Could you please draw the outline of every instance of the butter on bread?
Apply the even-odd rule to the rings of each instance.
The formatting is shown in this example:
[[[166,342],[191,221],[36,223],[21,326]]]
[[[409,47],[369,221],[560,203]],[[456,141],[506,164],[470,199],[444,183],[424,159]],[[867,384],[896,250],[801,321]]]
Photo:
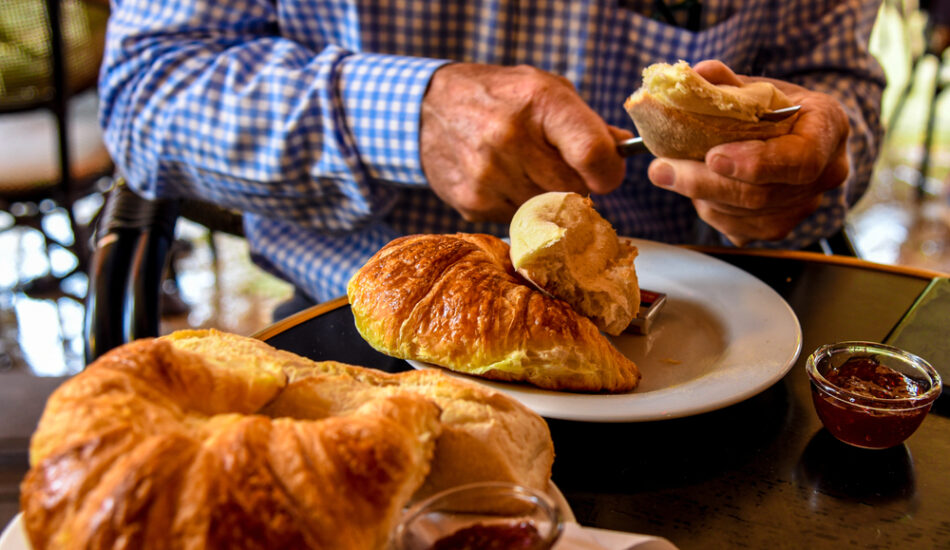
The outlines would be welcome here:
[[[648,149],[656,156],[702,160],[708,150],[717,145],[728,142],[771,138],[786,134],[791,130],[797,115],[775,123],[758,119],[765,112],[792,106],[785,94],[771,83],[764,81],[751,82],[738,86],[712,84],[682,60],[674,64],[656,63],[644,69],[641,87],[625,101],[624,106]]]
[[[33,548],[286,548],[385,549],[390,531],[411,498],[471,480],[497,479],[546,488],[554,453],[545,421],[510,398],[433,372],[394,375],[334,362],[314,362],[250,338],[212,331],[181,331],[166,337],[134,341],[108,353],[62,384],[49,399],[30,446],[31,468],[20,487],[24,525]]]
[[[624,331],[636,316],[640,306],[640,294],[634,262],[638,252],[635,246],[619,239],[610,223],[597,213],[590,198],[571,192],[548,192],[528,199],[516,212],[510,225],[511,259],[517,271],[545,291],[571,305],[574,310],[591,319],[599,329],[609,334],[617,335]]]
[[[542,293],[516,273],[509,257],[509,245],[492,235],[458,233],[451,235],[412,235],[395,239],[374,255],[348,282],[348,296],[358,331],[372,347],[390,356],[432,363],[452,370],[494,380],[526,382],[545,389],[592,392],[623,392],[635,389],[641,376],[635,364],[617,350],[589,319],[574,311],[567,303]]]

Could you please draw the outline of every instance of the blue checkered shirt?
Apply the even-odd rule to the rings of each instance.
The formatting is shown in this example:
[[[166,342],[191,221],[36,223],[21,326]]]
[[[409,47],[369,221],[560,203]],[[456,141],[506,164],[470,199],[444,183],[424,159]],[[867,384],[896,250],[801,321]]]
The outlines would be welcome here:
[[[195,197],[244,211],[245,229],[254,259],[321,301],[344,294],[347,279],[371,254],[398,235],[422,232],[483,232],[506,235],[506,225],[467,222],[430,192],[421,167],[419,144],[419,107],[433,71],[450,60],[499,64],[528,64],[569,78],[585,101],[611,125],[634,129],[621,104],[639,84],[642,68],[657,61],[720,59],[738,72],[787,80],[838,97],[851,119],[851,174],[846,185],[826,193],[820,208],[783,241],[754,245],[798,249],[839,229],[847,209],[866,189],[880,136],[878,112],[884,76],[866,48],[878,2],[867,0],[705,0],[698,33],[668,24],[650,15],[651,0],[498,0],[378,2],[367,0],[115,0],[101,80],[101,120],[111,154],[134,188],[147,197]],[[645,175],[650,156],[628,159],[626,180],[618,190],[593,200],[620,234],[673,243],[696,242],[703,226],[688,199],[649,184]]]

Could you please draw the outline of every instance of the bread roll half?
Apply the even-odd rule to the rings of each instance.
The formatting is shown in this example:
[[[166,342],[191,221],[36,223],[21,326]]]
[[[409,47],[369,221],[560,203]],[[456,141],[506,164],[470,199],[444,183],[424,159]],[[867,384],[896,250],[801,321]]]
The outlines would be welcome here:
[[[705,79],[685,62],[681,61],[673,65],[662,63],[651,65],[644,70],[642,86],[624,102],[624,106],[648,149],[656,156],[687,159],[702,160],[709,149],[722,143],[750,140],[763,140],[788,134],[798,115],[776,122],[760,120],[762,113],[792,106],[792,102],[771,83],[762,81],[751,82],[741,86],[715,85]]]
[[[627,327],[639,311],[640,295],[634,261],[639,251],[631,243],[619,240],[612,226],[596,212],[590,199],[571,192],[549,192],[531,198],[518,209],[510,224],[511,260],[517,271],[546,292],[569,303],[575,311],[591,319],[599,329],[609,334],[618,335]]]

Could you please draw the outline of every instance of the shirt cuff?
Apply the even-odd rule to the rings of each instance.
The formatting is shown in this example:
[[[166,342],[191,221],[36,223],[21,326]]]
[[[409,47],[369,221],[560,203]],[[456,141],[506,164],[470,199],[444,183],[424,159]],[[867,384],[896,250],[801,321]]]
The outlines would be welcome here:
[[[422,101],[433,73],[448,60],[361,53],[347,56],[342,62],[340,74],[340,92],[346,125],[352,133],[362,163],[368,174],[375,179],[406,184],[425,185],[427,181],[422,169],[419,145],[420,115]]]

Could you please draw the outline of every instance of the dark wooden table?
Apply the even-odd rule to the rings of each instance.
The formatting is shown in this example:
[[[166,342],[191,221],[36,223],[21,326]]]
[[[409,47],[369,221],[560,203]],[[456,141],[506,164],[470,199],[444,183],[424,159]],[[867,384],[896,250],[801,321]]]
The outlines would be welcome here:
[[[686,418],[642,423],[602,424],[549,420],[556,451],[553,479],[565,495],[580,524],[664,536],[683,550],[698,548],[902,548],[950,548],[950,429],[945,396],[905,445],[882,451],[861,450],[839,443],[822,428],[812,406],[804,365],[807,355],[821,344],[847,340],[883,341],[936,274],[882,266],[852,259],[797,252],[745,252],[708,249],[704,250],[753,274],[778,291],[798,314],[803,333],[803,351],[796,365],[781,381],[755,397],[725,409]],[[356,332],[348,305],[342,299],[305,311],[257,334],[271,344],[318,360],[332,359],[393,371],[410,368],[404,362],[384,356],[369,348]]]
[[[718,411],[680,419],[628,424],[597,424],[549,420],[557,452],[552,478],[567,498],[580,524],[665,536],[682,549],[705,548],[950,548],[950,397],[943,396],[918,431],[903,446],[883,451],[864,451],[840,444],[822,429],[812,407],[803,366],[806,356],[821,344],[845,340],[883,341],[935,274],[806,253],[706,250],[711,254],[754,274],[779,292],[798,314],[803,333],[802,357],[783,380],[751,399]],[[358,337],[347,302],[339,299],[295,315],[256,334],[273,345],[319,360],[331,359],[393,371],[409,369],[406,363],[376,353]],[[18,511],[18,484],[27,470],[27,444],[48,395],[63,379],[37,378],[21,372],[0,373],[0,525],[5,525]]]

